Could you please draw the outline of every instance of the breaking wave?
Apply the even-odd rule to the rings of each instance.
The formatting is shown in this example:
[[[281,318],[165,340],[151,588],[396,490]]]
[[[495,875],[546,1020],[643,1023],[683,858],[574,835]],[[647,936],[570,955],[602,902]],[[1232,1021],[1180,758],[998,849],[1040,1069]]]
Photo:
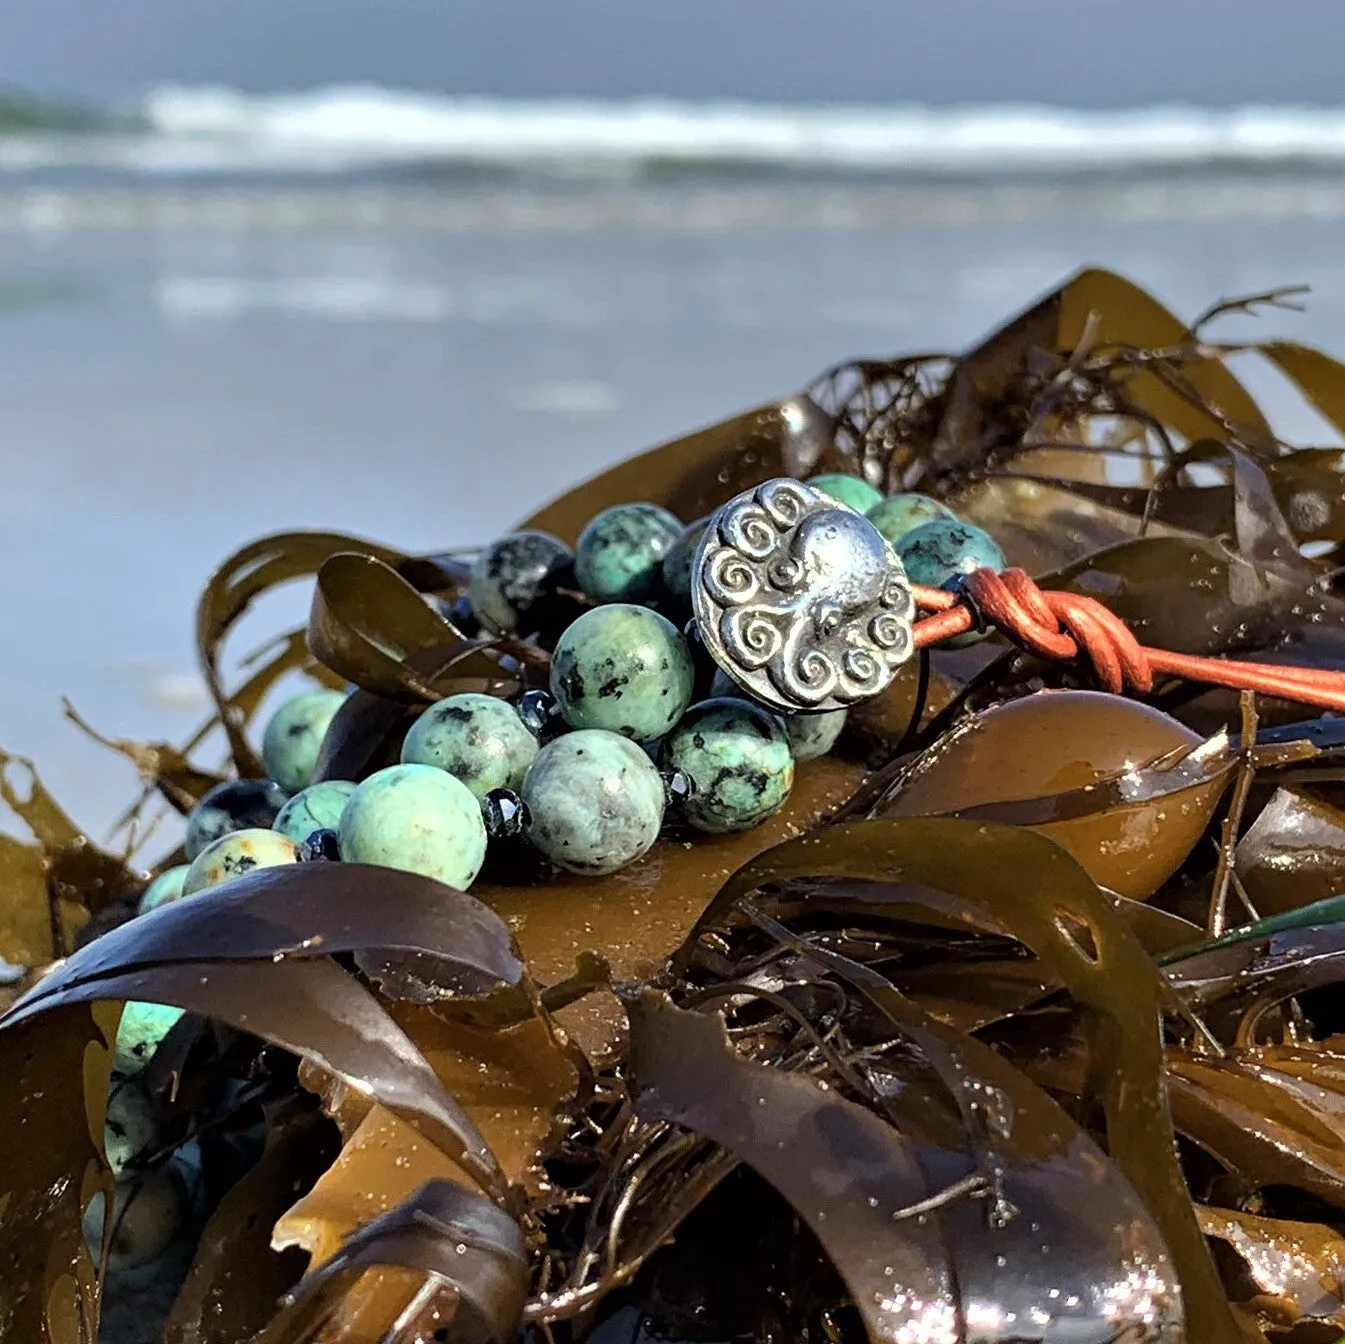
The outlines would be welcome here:
[[[327,174],[416,166],[625,173],[667,166],[709,170],[833,171],[887,175],[1160,171],[1208,165],[1254,168],[1345,165],[1345,108],[1243,107],[1217,110],[1178,106],[1083,111],[1036,106],[794,106],[717,102],[552,100],[534,101],[447,97],[352,86],[273,96],[250,95],[223,88],[164,87],[149,94],[138,107],[99,126],[49,126],[0,119],[0,168],[89,167],[140,173],[258,173]]]

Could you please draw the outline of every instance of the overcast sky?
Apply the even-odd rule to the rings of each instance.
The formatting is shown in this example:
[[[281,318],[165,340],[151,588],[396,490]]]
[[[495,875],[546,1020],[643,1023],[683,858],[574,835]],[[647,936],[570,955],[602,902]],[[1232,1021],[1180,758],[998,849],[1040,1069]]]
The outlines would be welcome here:
[[[424,90],[526,96],[556,95],[726,97],[773,100],[898,101],[1028,100],[1086,106],[1182,101],[1219,105],[1251,101],[1345,103],[1345,0],[850,0],[328,0],[0,0],[0,82],[45,92],[124,100],[159,82],[223,82],[254,91],[293,90],[332,82],[365,81]]]

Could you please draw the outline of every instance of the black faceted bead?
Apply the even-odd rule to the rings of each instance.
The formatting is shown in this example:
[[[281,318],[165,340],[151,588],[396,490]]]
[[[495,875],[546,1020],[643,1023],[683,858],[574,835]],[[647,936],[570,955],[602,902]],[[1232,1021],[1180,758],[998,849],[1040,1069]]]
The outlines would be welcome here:
[[[483,819],[488,833],[494,839],[510,839],[521,835],[525,829],[528,821],[527,807],[518,793],[505,787],[487,791],[482,800]]]
[[[463,593],[448,607],[444,614],[449,621],[466,637],[473,638],[481,633],[482,627],[467,596]]]
[[[300,862],[333,862],[340,861],[340,857],[337,832],[331,829],[324,828],[313,831],[298,848],[298,857]]]
[[[682,805],[696,793],[696,783],[687,772],[679,769],[662,771],[666,807],[671,808]]]
[[[539,740],[544,742],[556,734],[564,725],[557,699],[548,690],[538,689],[524,692],[515,704],[515,708],[521,721]]]

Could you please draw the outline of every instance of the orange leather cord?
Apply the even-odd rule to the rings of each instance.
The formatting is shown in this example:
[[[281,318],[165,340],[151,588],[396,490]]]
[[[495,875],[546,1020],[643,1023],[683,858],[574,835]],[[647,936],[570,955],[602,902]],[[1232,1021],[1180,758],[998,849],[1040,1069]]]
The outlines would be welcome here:
[[[977,627],[979,615],[1018,646],[1041,657],[1057,661],[1081,659],[1089,663],[1101,688],[1114,693],[1151,691],[1155,674],[1239,690],[1246,689],[1322,708],[1345,711],[1345,672],[1244,662],[1174,653],[1141,645],[1122,620],[1099,601],[1083,595],[1040,589],[1025,571],[1011,567],[1001,572],[981,568],[966,576],[960,593],[913,585],[913,596],[920,607],[933,613],[914,624],[915,648],[925,648]]]

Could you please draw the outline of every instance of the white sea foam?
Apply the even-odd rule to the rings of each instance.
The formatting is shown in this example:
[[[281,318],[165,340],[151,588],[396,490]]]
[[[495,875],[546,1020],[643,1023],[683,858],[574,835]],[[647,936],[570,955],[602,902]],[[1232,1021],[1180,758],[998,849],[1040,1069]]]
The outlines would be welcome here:
[[[141,132],[0,137],[0,166],[99,165],[146,173],[266,171],[329,173],[401,165],[515,166],[620,171],[666,162],[710,168],[750,167],[890,173],[1075,172],[1081,170],[1169,169],[1197,165],[1345,165],[1345,108],[1254,106],[1216,110],[1173,105],[1124,110],[1070,110],[1039,106],[794,106],[715,102],[553,100],[521,101],[436,96],[349,85],[278,96],[253,96],[222,88],[164,87],[148,95],[140,110]]]

